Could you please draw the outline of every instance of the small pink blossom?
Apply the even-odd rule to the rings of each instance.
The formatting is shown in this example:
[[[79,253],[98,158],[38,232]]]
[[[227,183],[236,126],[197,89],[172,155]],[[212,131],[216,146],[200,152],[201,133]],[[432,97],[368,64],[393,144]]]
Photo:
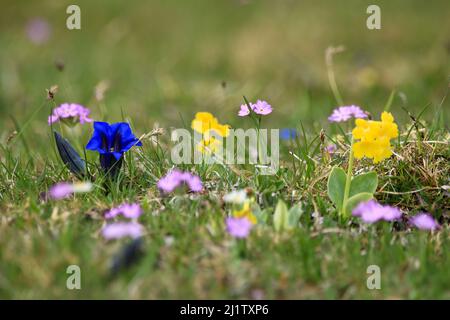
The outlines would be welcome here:
[[[249,103],[251,110],[257,114],[262,115],[266,115],[271,114],[273,110],[271,106],[268,102],[260,100],[256,100],[258,101],[255,103]],[[250,114],[250,110],[247,104],[242,104],[238,113],[238,115],[242,117],[246,116]]]
[[[62,182],[55,185],[50,188],[49,192],[49,196],[54,199],[57,200],[63,199],[69,197],[73,192],[73,185],[69,183]]]
[[[266,101],[256,100],[258,101],[254,104],[252,106],[253,111],[257,114],[263,115],[267,115],[271,113],[272,113],[272,109],[271,105],[267,102]]]
[[[232,217],[228,217],[226,220],[227,230],[230,235],[236,238],[245,238],[248,236],[253,225],[252,224],[250,220],[245,217],[239,218]]]
[[[242,117],[246,116],[250,114],[250,111],[247,105],[246,104],[242,104],[240,107],[240,109],[238,113],[238,115]]]
[[[337,146],[334,144],[332,144],[327,146],[323,149],[330,155],[333,155],[336,151],[337,150]]]
[[[130,203],[125,203],[121,205],[112,209],[105,213],[105,217],[106,219],[110,219],[115,217],[121,214],[126,218],[133,219],[137,219],[142,214],[142,210],[139,204],[137,203],[128,204]]]
[[[399,209],[391,206],[386,205],[384,206],[378,203],[374,200],[370,200],[359,204],[353,210],[352,215],[357,216],[361,218],[363,222],[368,223],[373,223],[379,221],[379,220],[392,221],[400,219],[402,214]]]
[[[190,175],[185,179],[185,181],[192,192],[201,192],[203,189],[203,185],[201,180],[198,176],[187,173]]]
[[[51,28],[49,24],[46,19],[40,18],[33,18],[27,23],[26,28],[26,32],[27,36],[31,42],[38,45],[43,44],[49,40],[51,33]]]
[[[352,105],[350,106],[343,106],[336,108],[328,119],[331,122],[341,122],[346,121],[353,117],[354,118],[366,118],[368,117],[366,113],[358,106]]]
[[[65,103],[54,109],[52,115],[48,119],[48,124],[51,125],[51,124],[61,120],[78,121],[82,124],[89,122],[93,122],[93,119],[89,118],[90,110],[86,108],[81,105],[74,103]]]
[[[65,182],[61,182],[54,185],[50,188],[48,193],[50,198],[57,200],[63,199],[68,197],[74,193],[82,193],[89,192],[91,191],[93,187],[91,183],[87,182],[83,182],[73,183],[75,184]]]
[[[440,227],[439,226],[439,225],[431,215],[426,213],[422,213],[410,218],[409,222],[417,228],[423,230],[432,230],[432,231]]]
[[[167,193],[173,192],[177,188],[183,185],[187,185],[192,192],[199,192],[203,190],[203,185],[201,179],[196,175],[192,174],[189,172],[183,172],[179,170],[175,169],[168,173],[158,181],[157,185],[160,190]]]
[[[143,233],[143,227],[141,224],[134,222],[116,222],[118,223],[109,224],[104,227],[101,231],[104,238],[108,240],[121,238],[126,237],[136,238],[140,237]]]

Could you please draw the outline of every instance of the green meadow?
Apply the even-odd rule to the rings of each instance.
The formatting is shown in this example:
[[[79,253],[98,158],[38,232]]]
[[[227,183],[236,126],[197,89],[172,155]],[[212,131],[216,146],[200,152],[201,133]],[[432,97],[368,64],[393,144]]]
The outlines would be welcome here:
[[[81,10],[81,30],[66,29],[68,1],[5,1],[0,6],[0,299],[450,299],[449,219],[450,151],[449,119],[450,102],[450,3],[444,0],[426,1],[278,1],[226,0],[76,1]],[[264,100],[270,103],[274,111],[262,117],[261,128],[296,130],[296,137],[280,141],[280,168],[275,175],[262,175],[254,165],[200,164],[174,165],[171,159],[171,129],[190,128],[197,112],[207,112],[232,128],[254,128],[253,122],[237,114],[246,97],[249,101]],[[374,171],[379,179],[373,196],[380,204],[401,209],[401,219],[367,224],[352,215],[343,216],[327,192],[328,178],[333,168],[340,167],[347,172],[351,150],[351,135],[355,120],[331,124],[327,118],[340,105],[358,105],[377,121],[384,110],[393,114],[399,136],[391,140],[393,155],[376,164],[366,158],[353,161],[353,175]],[[111,123],[127,122],[143,145],[125,152],[119,176],[109,179],[98,165],[98,153],[84,148],[93,134],[92,122],[68,127],[61,120],[49,126],[48,119],[53,109],[66,102],[80,104],[90,109],[90,118]],[[139,239],[106,240],[101,232],[108,223],[104,213],[125,202],[139,204],[143,211],[138,220],[144,231]],[[222,198],[230,191],[244,189],[252,200],[251,210],[258,220],[245,239],[237,239],[227,231],[226,218],[234,211]],[[181,189],[164,195],[156,183],[175,167],[199,176],[204,187],[200,193]],[[56,130],[72,144],[90,171],[80,180],[60,159],[52,130]],[[47,193],[56,183],[90,181],[94,189],[59,200],[50,199]],[[413,227],[410,218],[422,212],[429,213],[439,226],[434,232]],[[381,30],[369,30],[366,26],[368,5],[376,3],[381,9]],[[78,265],[81,271],[81,290],[67,289],[67,266]],[[289,227],[279,226],[280,202],[288,209],[296,208],[297,216]],[[367,268],[373,264],[380,268],[381,289],[369,289]],[[328,153],[324,148],[335,144],[336,152]],[[45,20],[45,26],[33,26],[31,22]]]

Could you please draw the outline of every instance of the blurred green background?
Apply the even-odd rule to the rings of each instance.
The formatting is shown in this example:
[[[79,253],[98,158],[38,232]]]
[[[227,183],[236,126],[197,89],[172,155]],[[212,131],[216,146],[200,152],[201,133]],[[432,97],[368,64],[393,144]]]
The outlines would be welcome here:
[[[59,87],[55,103],[77,102],[91,108],[93,117],[99,120],[120,121],[123,114],[132,121],[140,134],[150,131],[156,121],[163,127],[177,127],[189,122],[197,111],[211,111],[222,123],[243,126],[236,114],[244,94],[251,100],[267,99],[276,110],[265,125],[277,127],[295,127],[301,121],[316,131],[326,123],[326,118],[336,105],[328,84],[325,54],[326,47],[344,45],[347,50],[335,56],[335,70],[339,88],[346,104],[358,104],[378,117],[392,90],[398,90],[391,109],[398,120],[407,119],[403,106],[416,113],[431,104],[425,118],[432,119],[449,87],[450,23],[450,4],[449,0],[435,1],[255,1],[248,0],[180,1],[171,0],[127,1],[110,0],[106,1],[9,1],[2,1],[0,13],[0,136],[2,143],[15,128],[11,116],[21,125],[27,125],[23,135],[36,146],[45,145],[49,134],[47,119],[52,104],[46,100],[45,89],[57,83]],[[31,19],[45,20],[49,26],[48,40],[38,44],[31,41],[27,33]],[[81,30],[66,29],[66,6],[75,3],[81,7]],[[367,8],[371,3],[381,6],[381,30],[366,29]],[[102,81],[110,84],[102,102],[95,100],[95,86]],[[54,64],[65,65],[61,72]],[[449,122],[446,114],[442,121]]]

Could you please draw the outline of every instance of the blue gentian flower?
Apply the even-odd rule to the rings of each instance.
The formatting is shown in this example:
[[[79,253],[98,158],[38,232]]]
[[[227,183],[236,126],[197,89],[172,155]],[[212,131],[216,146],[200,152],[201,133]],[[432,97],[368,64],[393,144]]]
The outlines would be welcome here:
[[[111,125],[105,122],[94,122],[94,132],[86,147],[86,149],[99,152],[100,156],[100,162],[102,167],[105,171],[109,171],[113,166],[117,167],[113,171],[117,172],[119,166],[120,168],[123,153],[135,146],[142,146],[142,143],[134,136],[128,123],[123,122],[111,124]]]
[[[294,139],[297,137],[297,133],[296,129],[290,128],[284,128],[280,130],[280,138],[283,140],[289,140]]]

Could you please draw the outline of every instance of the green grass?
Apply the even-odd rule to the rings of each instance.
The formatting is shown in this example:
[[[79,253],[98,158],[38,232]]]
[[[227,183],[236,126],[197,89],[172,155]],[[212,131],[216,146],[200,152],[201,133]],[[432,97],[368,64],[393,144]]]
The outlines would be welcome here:
[[[365,9],[371,2],[349,1],[346,7],[332,2],[260,1],[242,5],[237,1],[194,1],[189,3],[170,1],[132,1],[125,7],[121,1],[108,1],[108,5],[79,0],[82,11],[82,31],[65,30],[65,7],[70,3],[48,1],[24,4],[11,1],[2,4],[0,27],[0,298],[132,298],[263,298],[284,299],[309,298],[343,299],[450,298],[449,227],[449,139],[448,124],[449,26],[447,1],[435,1],[432,6],[418,1],[406,4],[382,1],[382,30],[370,31],[365,28]],[[155,182],[171,168],[169,128],[187,127],[197,111],[209,111],[234,127],[250,127],[250,122],[235,116],[243,97],[267,99],[274,107],[274,113],[264,119],[263,126],[270,128],[296,127],[302,134],[296,141],[281,143],[281,169],[275,176],[258,176],[252,166],[181,166],[202,176],[206,191],[198,195],[180,194],[161,197]],[[343,102],[362,105],[377,119],[392,95],[391,108],[401,133],[391,158],[374,167],[368,160],[356,161],[354,172],[376,169],[380,180],[375,196],[380,203],[398,206],[407,214],[402,221],[364,226],[356,219],[341,222],[326,193],[326,179],[333,165],[347,167],[348,142],[341,132],[349,132],[352,124],[330,125],[326,119],[336,104],[327,79],[325,48],[342,44],[347,50],[334,56],[334,69]],[[123,173],[106,194],[93,152],[87,152],[95,187],[93,192],[62,201],[42,201],[40,195],[56,182],[76,180],[59,160],[46,120],[53,106],[66,101],[78,102],[91,108],[94,119],[114,122],[127,119],[139,136],[159,126],[166,129],[155,145],[149,139],[126,155]],[[111,261],[130,240],[106,241],[100,236],[104,211],[125,201],[139,201],[145,212],[139,221],[145,226],[142,257],[113,277],[109,274]],[[235,188],[250,188],[262,211],[260,221],[244,244],[226,234],[224,220],[229,211],[222,201],[222,195]],[[295,230],[276,233],[271,218],[279,198],[291,206],[299,203],[304,211]],[[46,17],[53,26],[52,39],[42,47],[30,44],[22,32],[27,19],[36,15]],[[422,211],[431,212],[443,228],[432,233],[409,228],[406,217]],[[54,128],[62,132],[80,151],[91,135],[90,125],[78,126],[70,131],[58,125]],[[82,290],[66,290],[66,267],[72,264],[81,266]],[[368,290],[366,268],[373,263],[381,268],[381,290]],[[102,103],[94,99],[94,87],[104,79],[111,84]],[[322,148],[336,142],[339,150],[332,158],[323,157]],[[55,103],[46,99],[45,89],[58,84]],[[64,61],[64,71],[58,71],[53,62]]]

